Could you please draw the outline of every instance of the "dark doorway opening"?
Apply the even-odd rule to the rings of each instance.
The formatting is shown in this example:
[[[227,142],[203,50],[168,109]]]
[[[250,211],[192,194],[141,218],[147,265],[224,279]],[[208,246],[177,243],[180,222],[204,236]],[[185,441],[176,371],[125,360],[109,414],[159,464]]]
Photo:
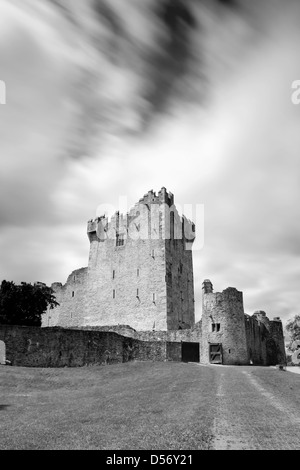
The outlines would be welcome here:
[[[219,342],[218,344],[209,344],[209,359],[210,363],[217,364],[222,364],[222,346]]]
[[[199,343],[187,342],[182,342],[182,361],[185,362],[200,362],[200,358]]]

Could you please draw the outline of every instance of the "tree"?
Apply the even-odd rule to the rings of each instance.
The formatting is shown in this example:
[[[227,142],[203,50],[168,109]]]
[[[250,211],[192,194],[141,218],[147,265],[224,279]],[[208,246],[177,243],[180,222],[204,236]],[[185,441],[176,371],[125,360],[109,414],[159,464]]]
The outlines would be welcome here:
[[[51,309],[59,305],[55,298],[53,289],[41,283],[37,283],[33,285],[29,283],[22,282],[21,285],[17,285],[13,282],[9,282],[4,280],[1,284],[0,291],[0,324],[12,325],[41,326],[41,319],[43,312],[44,314],[49,306]]]
[[[294,315],[296,316],[292,319],[288,320],[286,327],[286,331],[287,331],[290,337],[290,342],[289,349],[293,351],[295,348],[296,350],[298,341],[300,345],[300,315]]]

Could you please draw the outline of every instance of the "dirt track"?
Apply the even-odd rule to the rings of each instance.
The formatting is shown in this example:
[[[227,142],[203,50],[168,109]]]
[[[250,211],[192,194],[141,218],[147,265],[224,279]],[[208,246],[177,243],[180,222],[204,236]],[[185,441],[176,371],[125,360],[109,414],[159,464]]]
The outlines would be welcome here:
[[[227,366],[207,366],[215,368],[215,373],[217,377],[215,393],[216,408],[214,422],[212,447],[219,450],[228,449],[253,450],[258,449],[272,450],[277,449],[300,449],[300,377],[295,374],[270,368]]]

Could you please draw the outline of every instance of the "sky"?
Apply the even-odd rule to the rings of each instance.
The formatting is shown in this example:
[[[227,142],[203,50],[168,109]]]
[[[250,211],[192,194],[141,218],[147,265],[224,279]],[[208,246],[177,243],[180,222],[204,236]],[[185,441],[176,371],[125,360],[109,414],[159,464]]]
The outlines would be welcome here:
[[[204,226],[197,229],[200,240],[204,232],[204,244],[199,243],[193,254],[196,301],[196,321],[201,317],[201,286],[204,279],[211,279],[216,292],[232,286],[243,292],[245,312],[251,315],[256,309],[265,310],[270,319],[280,316],[284,322],[299,313],[300,237],[300,165],[298,151],[300,144],[300,106],[292,103],[292,82],[300,79],[299,42],[300,3],[295,0],[239,0],[142,0],[44,0],[0,0],[0,79],[6,84],[6,104],[0,105],[0,279],[31,282],[65,282],[71,271],[87,265],[89,246],[86,230],[86,221],[97,216],[102,204],[110,204],[117,209],[120,197],[127,198],[129,208],[150,189],[157,191],[163,186],[173,193],[177,205],[204,205]]]

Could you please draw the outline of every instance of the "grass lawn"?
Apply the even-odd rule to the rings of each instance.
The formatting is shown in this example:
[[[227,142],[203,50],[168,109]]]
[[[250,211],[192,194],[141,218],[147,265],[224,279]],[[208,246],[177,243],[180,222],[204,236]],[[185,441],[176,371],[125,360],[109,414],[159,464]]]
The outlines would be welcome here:
[[[214,378],[212,369],[194,364],[172,363],[134,362],[107,366],[76,368],[47,369],[0,366],[0,449],[123,449],[176,450],[209,449],[211,445],[213,420],[212,400],[210,391]]]

